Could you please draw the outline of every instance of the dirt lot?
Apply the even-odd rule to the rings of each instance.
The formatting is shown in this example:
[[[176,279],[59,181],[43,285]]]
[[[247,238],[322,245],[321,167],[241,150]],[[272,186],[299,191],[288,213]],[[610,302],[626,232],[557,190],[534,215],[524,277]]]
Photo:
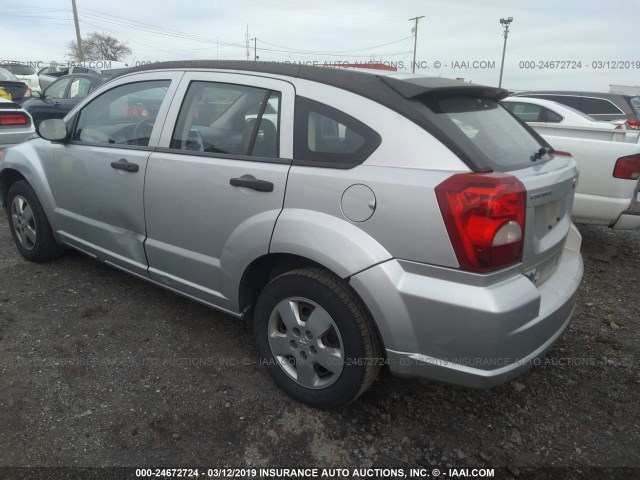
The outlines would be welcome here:
[[[509,466],[508,476],[523,477],[529,467],[574,467],[567,474],[589,472],[588,466],[640,468],[640,375],[638,351],[640,344],[640,232],[618,232],[596,227],[581,227],[586,271],[574,320],[566,333],[542,363],[518,379],[500,387],[484,391],[393,378],[385,371],[370,391],[350,407],[337,411],[315,411],[292,401],[278,391],[258,362],[249,329],[241,322],[122,273],[79,254],[71,253],[56,261],[39,265],[23,261],[14,247],[4,215],[0,221],[0,466],[77,466],[346,467],[396,467],[459,468]],[[606,474],[625,478],[630,473],[614,469]]]

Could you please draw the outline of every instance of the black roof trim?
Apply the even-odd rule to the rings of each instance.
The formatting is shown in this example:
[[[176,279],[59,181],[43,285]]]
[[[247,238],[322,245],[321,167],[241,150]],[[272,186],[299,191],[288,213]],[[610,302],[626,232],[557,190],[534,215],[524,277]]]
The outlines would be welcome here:
[[[134,67],[114,76],[116,78],[124,74],[164,69],[207,69],[244,71],[285,76],[313,81],[343,89],[370,99],[402,115],[426,130],[446,146],[474,171],[492,171],[485,159],[478,158],[477,152],[470,152],[450,138],[440,127],[435,115],[425,115],[424,107],[413,100],[418,97],[440,95],[458,95],[491,98],[497,101],[508,96],[508,91],[439,77],[412,77],[404,79],[340,68],[311,66],[293,63],[217,60],[192,60],[188,61],[168,61]]]
[[[531,90],[529,91],[522,91],[511,94],[514,96],[523,96],[535,94],[536,95],[552,95],[583,96],[592,97],[594,96],[603,98],[628,97],[634,97],[638,95],[609,92],[581,91],[553,90]]]

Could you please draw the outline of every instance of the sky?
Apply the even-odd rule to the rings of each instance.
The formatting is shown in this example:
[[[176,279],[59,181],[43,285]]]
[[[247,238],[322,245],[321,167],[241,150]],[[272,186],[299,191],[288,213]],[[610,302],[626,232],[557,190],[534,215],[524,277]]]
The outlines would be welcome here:
[[[155,0],[76,0],[82,36],[95,31],[108,34],[128,44],[133,53],[124,60],[130,65],[166,60],[195,59],[247,59],[247,27],[249,32],[249,59],[284,62],[300,62],[319,65],[377,61],[407,72],[411,71],[414,43],[412,17],[423,16],[418,25],[416,46],[417,74],[458,78],[488,85],[498,85],[504,38],[500,18],[513,17],[507,41],[502,86],[514,90],[551,89],[609,91],[611,84],[640,86],[640,48],[637,41],[640,16],[640,0],[394,0],[365,0],[311,2],[300,0],[184,0],[177,2],[162,2]],[[75,36],[71,0],[1,0],[0,5],[0,60],[31,62],[38,66],[68,61],[67,45]]]

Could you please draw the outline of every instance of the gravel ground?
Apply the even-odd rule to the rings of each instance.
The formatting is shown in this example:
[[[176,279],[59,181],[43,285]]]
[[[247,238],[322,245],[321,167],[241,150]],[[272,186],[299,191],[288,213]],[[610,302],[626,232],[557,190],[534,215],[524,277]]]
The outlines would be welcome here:
[[[33,466],[159,466],[264,467],[390,467],[459,468],[508,467],[507,476],[523,478],[530,467],[573,467],[564,473],[590,472],[587,467],[640,467],[640,374],[638,353],[640,336],[640,232],[615,232],[601,227],[582,227],[585,273],[574,320],[560,341],[540,364],[511,383],[486,391],[394,378],[385,371],[369,392],[349,407],[336,411],[316,411],[292,401],[276,388],[258,362],[250,331],[242,322],[134,278],[75,252],[47,264],[32,264],[18,257],[4,215],[0,222],[0,467]],[[612,470],[606,474],[627,479],[630,471]]]

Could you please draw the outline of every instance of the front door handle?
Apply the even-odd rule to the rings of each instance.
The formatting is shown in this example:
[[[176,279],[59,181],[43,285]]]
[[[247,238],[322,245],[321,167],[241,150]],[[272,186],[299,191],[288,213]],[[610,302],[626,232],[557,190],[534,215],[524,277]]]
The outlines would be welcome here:
[[[129,172],[138,172],[139,170],[139,165],[137,164],[128,162],[126,159],[122,158],[117,162],[112,162],[111,165],[112,168],[122,170]]]
[[[262,192],[272,192],[274,188],[274,184],[268,181],[256,179],[253,175],[244,175],[238,178],[232,178],[229,182],[232,186],[241,187],[247,188]]]

